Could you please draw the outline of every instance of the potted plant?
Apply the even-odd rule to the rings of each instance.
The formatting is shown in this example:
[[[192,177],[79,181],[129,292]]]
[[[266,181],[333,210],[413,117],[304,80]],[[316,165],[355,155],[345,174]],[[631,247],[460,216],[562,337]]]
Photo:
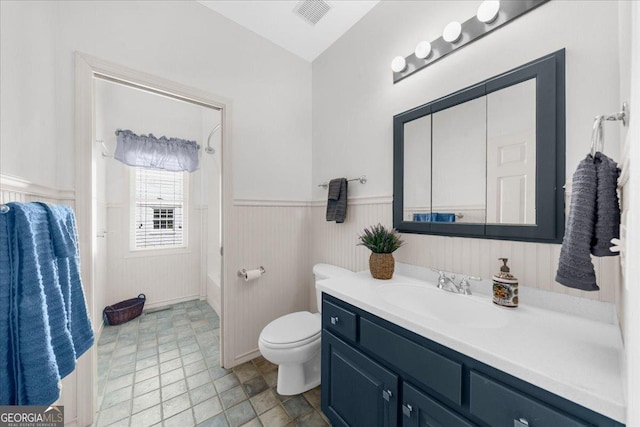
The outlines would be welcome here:
[[[392,253],[402,246],[404,243],[395,229],[388,229],[379,224],[365,228],[363,234],[359,235],[360,245],[364,246],[372,251],[369,260],[370,271],[373,278],[387,280],[392,278],[394,270],[394,258]]]

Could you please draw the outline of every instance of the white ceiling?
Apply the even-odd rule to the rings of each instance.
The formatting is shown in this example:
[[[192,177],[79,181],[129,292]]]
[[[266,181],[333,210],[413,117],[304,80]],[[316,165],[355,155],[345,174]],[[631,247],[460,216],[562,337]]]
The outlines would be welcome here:
[[[379,0],[324,0],[331,8],[326,14],[316,25],[312,25],[293,11],[299,1],[281,0],[246,0],[242,1],[234,0],[199,0],[200,3],[306,60],[311,62],[346,32],[379,2]]]

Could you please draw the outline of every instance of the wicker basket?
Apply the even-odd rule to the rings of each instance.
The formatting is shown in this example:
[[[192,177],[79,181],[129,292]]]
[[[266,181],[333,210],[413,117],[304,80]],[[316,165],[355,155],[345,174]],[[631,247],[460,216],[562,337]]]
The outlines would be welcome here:
[[[129,299],[110,306],[105,307],[103,314],[104,319],[106,324],[111,325],[118,325],[129,321],[141,315],[146,298],[145,294],[139,294],[137,298]]]
[[[394,271],[394,259],[393,254],[389,253],[371,253],[369,260],[369,264],[370,270],[372,276],[377,279],[388,280],[392,278]]]

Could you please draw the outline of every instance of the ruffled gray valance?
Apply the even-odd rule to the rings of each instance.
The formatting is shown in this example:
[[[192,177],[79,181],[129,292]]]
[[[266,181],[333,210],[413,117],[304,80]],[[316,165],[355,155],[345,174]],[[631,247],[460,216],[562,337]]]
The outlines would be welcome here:
[[[199,166],[198,151],[200,147],[195,141],[164,137],[158,138],[151,134],[147,135],[137,135],[129,130],[117,130],[117,145],[114,156],[115,159],[130,166],[136,166],[153,169],[159,169],[177,172],[195,172]]]

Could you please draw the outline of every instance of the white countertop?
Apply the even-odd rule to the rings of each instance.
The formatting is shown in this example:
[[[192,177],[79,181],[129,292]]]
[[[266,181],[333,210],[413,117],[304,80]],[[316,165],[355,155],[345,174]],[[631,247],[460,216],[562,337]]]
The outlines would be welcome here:
[[[473,297],[437,290],[428,294],[430,300],[439,307],[445,306],[455,313],[457,302],[465,298],[475,299],[482,311],[486,302],[486,314],[496,315],[504,321],[495,327],[491,326],[461,324],[434,319],[416,312],[414,300],[412,310],[398,307],[398,295],[394,295],[394,303],[389,302],[388,293],[393,284],[417,287],[435,288],[435,282],[401,275],[397,271],[392,280],[377,280],[372,278],[368,271],[317,282],[318,289],[326,293],[429,339],[615,420],[624,423],[625,417],[625,400],[623,390],[623,347],[618,323],[592,319],[550,310],[529,304],[522,297],[518,308],[512,309],[495,306],[489,296],[475,291]]]

